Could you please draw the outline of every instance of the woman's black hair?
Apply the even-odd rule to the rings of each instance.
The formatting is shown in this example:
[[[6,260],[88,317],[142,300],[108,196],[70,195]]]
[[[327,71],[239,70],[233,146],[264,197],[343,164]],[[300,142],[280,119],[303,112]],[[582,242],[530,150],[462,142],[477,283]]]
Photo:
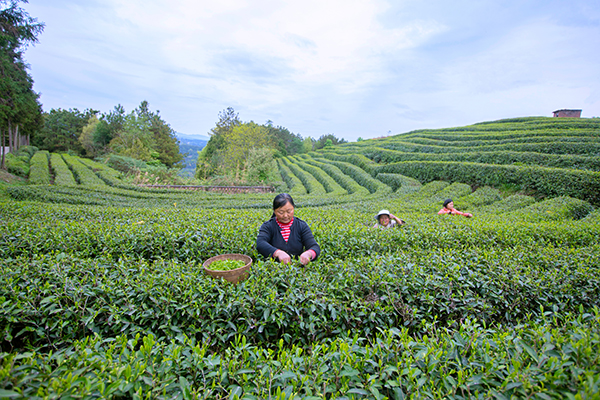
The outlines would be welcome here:
[[[446,207],[451,201],[452,203],[452,199],[447,199],[443,202],[443,206]]]
[[[281,193],[276,196],[273,201],[273,210],[275,210],[279,208],[284,206],[289,203],[293,206],[295,207],[294,201],[293,200],[290,194],[286,193]],[[275,217],[275,213],[273,213],[271,218]]]

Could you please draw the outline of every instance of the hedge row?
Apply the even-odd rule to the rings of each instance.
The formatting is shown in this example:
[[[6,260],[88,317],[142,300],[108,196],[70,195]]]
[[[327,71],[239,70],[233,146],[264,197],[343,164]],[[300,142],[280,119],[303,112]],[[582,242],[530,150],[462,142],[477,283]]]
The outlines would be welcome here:
[[[105,186],[105,182],[101,179],[86,165],[81,161],[79,157],[73,156],[67,154],[63,154],[63,158],[68,166],[73,172],[76,177],[77,181],[82,185],[87,186],[97,187],[101,187]]]
[[[370,174],[372,174],[374,169],[377,165],[370,159],[359,153],[345,154],[336,154],[335,150],[323,152],[322,157],[332,160],[346,162],[358,167]],[[318,156],[316,153],[312,155],[317,158]]]
[[[289,193],[293,196],[298,195],[303,195],[307,194],[307,190],[302,182],[290,169],[287,165],[282,159],[277,159],[277,163],[283,180],[287,185],[289,189]]]
[[[494,165],[477,163],[441,162],[430,162],[411,161],[391,164],[378,167],[376,171],[380,173],[397,173],[415,178],[422,182],[428,182],[434,180],[443,180],[465,182],[482,186],[489,186],[498,187],[508,184],[517,186],[524,190],[532,190],[543,196],[570,196],[584,200],[596,205],[600,205],[600,173],[597,172],[525,166]]]
[[[297,165],[290,158],[286,157],[281,160],[303,184],[309,194],[317,196],[324,196],[327,192],[324,186],[310,173],[305,171]]]
[[[418,180],[403,175],[397,174],[384,173],[380,173],[376,175],[376,179],[377,179],[389,186],[395,191],[403,193],[408,193],[419,190],[422,185]]]
[[[36,152],[32,157],[30,161],[30,165],[29,178],[28,180],[29,184],[40,185],[46,185],[51,183],[49,165],[49,158],[50,160],[49,152],[44,150]]]
[[[352,178],[341,171],[338,167],[327,162],[321,162],[314,159],[305,161],[310,165],[312,165],[321,169],[334,179],[337,183],[351,195],[358,196],[362,196],[367,195],[370,193],[368,189],[364,187],[359,184]]]
[[[121,172],[114,169],[105,164],[98,162],[85,158],[81,158],[78,160],[88,167],[91,168],[94,173],[108,185],[115,187],[131,190],[137,190],[141,189],[148,190],[136,186],[124,183],[121,179]]]
[[[370,193],[376,193],[381,195],[393,192],[392,188],[380,181],[374,178],[364,170],[347,162],[337,161],[321,158],[322,159],[315,159],[324,163],[328,163],[333,165],[340,169],[343,173],[349,176],[353,179],[360,185],[368,189]]]
[[[407,137],[403,136],[397,137],[400,141],[426,145],[456,146],[463,147],[467,146],[477,148],[484,146],[504,145],[508,145],[516,143],[546,143],[556,141],[572,143],[583,145],[587,143],[594,143],[598,141],[598,134],[591,131],[582,132],[578,131],[579,135],[573,135],[568,131],[562,131],[560,135],[557,131],[555,135],[532,135],[525,131],[522,131],[522,136],[512,137],[507,137],[485,138],[478,135],[448,134],[441,136],[428,137],[419,135],[420,136]]]
[[[555,142],[531,143],[517,143],[493,145],[479,146],[476,151],[484,152],[507,151],[530,152],[536,153],[559,154],[584,155],[593,156],[600,153],[600,143],[596,142],[588,143],[579,143]],[[431,153],[464,153],[473,150],[468,146],[444,146],[436,144],[427,145],[417,144],[406,141],[402,142],[398,141],[388,141],[379,145],[382,148],[404,152]]]
[[[370,147],[362,150],[364,155],[376,162],[385,164],[404,161],[444,161],[471,162],[489,164],[523,164],[537,166],[543,166],[555,168],[584,169],[595,171],[600,171],[600,158],[591,156],[549,154],[509,151],[481,152],[451,153],[416,153],[402,152],[394,150]]]
[[[39,150],[33,146],[22,146],[17,149],[15,149],[10,153],[4,154],[5,160],[5,165],[8,172],[15,175],[19,176],[23,178],[27,178],[29,174],[30,162],[31,157]]]
[[[2,351],[14,350],[63,348],[86,336],[112,337],[124,334],[130,337],[151,334],[161,338],[173,338],[184,332],[218,351],[238,334],[244,335],[249,343],[271,347],[282,340],[287,344],[307,345],[351,331],[362,337],[370,337],[380,329],[404,326],[416,334],[423,334],[423,323],[435,323],[441,327],[457,327],[468,317],[490,326],[515,326],[529,315],[541,316],[541,308],[570,312],[599,306],[600,289],[598,245],[587,248],[547,248],[520,246],[510,250],[467,249],[450,252],[443,248],[385,255],[377,254],[345,260],[317,261],[309,267],[254,260],[250,277],[240,285],[235,286],[213,279],[201,270],[202,259],[146,261],[137,257],[105,258],[83,258],[62,253],[0,261],[3,271],[0,281],[0,326]]]
[[[60,154],[56,153],[50,153],[50,162],[51,168],[54,174],[54,184],[60,186],[72,186],[77,185],[74,175],[65,162],[63,158]]]
[[[329,175],[324,171],[320,168],[316,166],[305,163],[299,159],[310,160],[310,156],[304,155],[306,157],[291,157],[290,160],[292,160],[294,164],[302,169],[319,181],[325,189],[327,193],[335,196],[339,196],[348,194],[348,192],[340,185]]]

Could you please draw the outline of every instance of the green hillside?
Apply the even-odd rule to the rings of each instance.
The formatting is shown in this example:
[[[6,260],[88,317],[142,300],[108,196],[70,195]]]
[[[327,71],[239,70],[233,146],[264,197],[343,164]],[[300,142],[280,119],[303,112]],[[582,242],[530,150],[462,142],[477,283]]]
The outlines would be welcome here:
[[[296,215],[308,223],[323,253],[305,268],[299,263],[284,265],[260,257],[254,245],[260,224],[271,216],[272,194],[234,194],[142,188],[126,183],[119,172],[99,163],[65,154],[38,151],[20,160],[28,169],[27,181],[0,174],[0,397],[12,398],[303,399],[428,399],[595,398],[600,390],[600,220],[597,159],[600,140],[600,120],[525,118],[447,129],[417,131],[395,136],[340,145],[325,150],[277,159],[281,178],[296,204]],[[236,286],[203,273],[202,263],[210,257],[228,253],[247,254],[254,259],[248,279]],[[403,227],[387,230],[373,228],[376,213],[384,207],[407,222]],[[437,215],[445,198],[452,198],[458,209],[474,216]]]

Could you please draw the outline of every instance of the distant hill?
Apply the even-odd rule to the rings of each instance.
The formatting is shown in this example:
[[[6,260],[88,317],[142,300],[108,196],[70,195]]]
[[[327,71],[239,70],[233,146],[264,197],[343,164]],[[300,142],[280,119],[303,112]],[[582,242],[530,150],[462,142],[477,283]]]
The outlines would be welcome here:
[[[208,137],[199,135],[187,135],[179,133],[175,133],[180,143],[179,147],[181,152],[184,156],[183,164],[184,166],[178,175],[183,176],[194,176],[198,151],[202,150],[206,145],[209,139]]]

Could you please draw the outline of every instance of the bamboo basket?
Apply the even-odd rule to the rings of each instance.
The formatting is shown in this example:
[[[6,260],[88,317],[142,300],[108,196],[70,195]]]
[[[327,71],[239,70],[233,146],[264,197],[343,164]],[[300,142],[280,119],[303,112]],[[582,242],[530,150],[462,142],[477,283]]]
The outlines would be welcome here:
[[[203,262],[203,267],[205,272],[215,278],[222,278],[234,284],[236,284],[244,280],[248,277],[251,265],[252,265],[252,258],[246,255],[240,254],[222,254],[210,258]],[[245,262],[245,266],[232,270],[211,270],[209,267],[211,263],[219,260],[240,260]]]

